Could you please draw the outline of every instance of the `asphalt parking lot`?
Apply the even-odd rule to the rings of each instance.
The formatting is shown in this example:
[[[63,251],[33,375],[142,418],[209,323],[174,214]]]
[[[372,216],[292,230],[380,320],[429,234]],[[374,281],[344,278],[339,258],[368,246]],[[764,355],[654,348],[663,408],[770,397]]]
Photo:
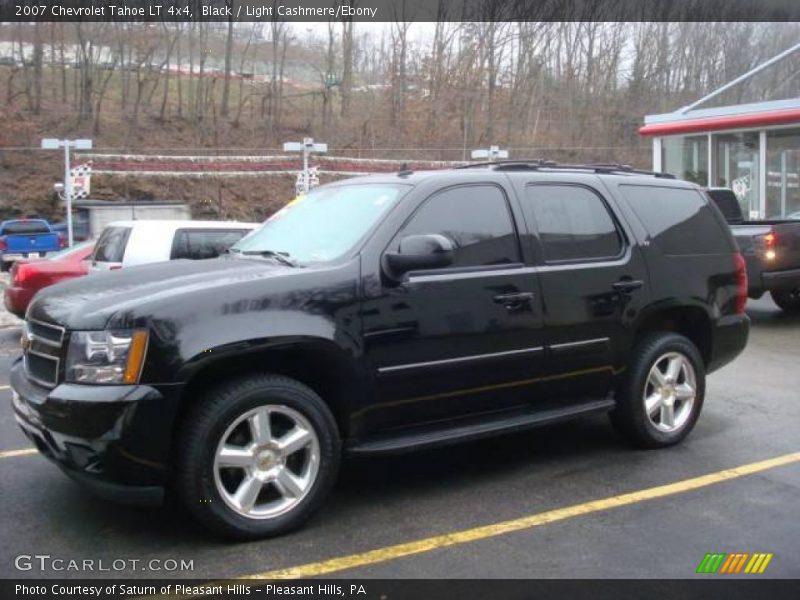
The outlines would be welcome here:
[[[0,328],[0,472],[2,495],[0,577],[162,576],[216,578],[258,574],[347,577],[661,578],[716,577],[694,573],[707,552],[771,552],[775,555],[764,574],[747,577],[800,577],[800,528],[797,509],[800,486],[800,318],[783,315],[767,298],[748,304],[753,324],[749,346],[737,362],[710,376],[705,407],[695,432],[680,446],[660,451],[634,451],[617,438],[603,417],[590,418],[554,427],[448,449],[392,458],[346,461],[340,481],[325,509],[299,532],[277,539],[244,544],[223,543],[207,535],[177,505],[161,509],[126,508],[96,500],[76,486],[40,455],[21,451],[31,447],[14,422],[7,385],[9,368],[18,349],[18,328]],[[16,555],[49,555],[53,558],[142,561],[121,571],[95,573],[15,568]],[[193,560],[193,570],[178,572],[140,572],[151,559]],[[775,458],[779,460],[733,472],[729,469]]]

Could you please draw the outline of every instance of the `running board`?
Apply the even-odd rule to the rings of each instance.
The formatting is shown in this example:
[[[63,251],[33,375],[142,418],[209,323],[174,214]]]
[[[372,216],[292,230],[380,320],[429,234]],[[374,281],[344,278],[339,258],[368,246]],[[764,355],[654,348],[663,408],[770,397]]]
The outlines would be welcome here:
[[[396,432],[392,435],[385,435],[377,439],[366,439],[346,448],[347,453],[354,455],[377,455],[402,453],[474,440],[551,424],[587,414],[610,411],[615,405],[615,401],[609,398],[600,400],[591,400],[567,406],[539,410],[527,409],[510,413],[483,415],[465,420],[460,420],[457,425],[431,425]]]

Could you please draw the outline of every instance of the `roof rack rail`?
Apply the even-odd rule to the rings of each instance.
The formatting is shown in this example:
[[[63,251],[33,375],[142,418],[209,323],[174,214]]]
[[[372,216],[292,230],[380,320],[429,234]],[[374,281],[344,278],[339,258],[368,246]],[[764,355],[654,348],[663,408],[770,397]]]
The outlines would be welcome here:
[[[465,169],[483,167],[494,167],[510,165],[530,166],[530,168],[534,168],[536,166],[555,165],[558,163],[544,159],[529,159],[525,160],[521,159],[509,159],[507,160],[499,160],[465,164],[453,168],[456,169]]]
[[[637,169],[628,165],[617,163],[590,163],[587,166],[600,170],[601,169],[606,169],[610,172],[622,172],[634,174],[654,176],[658,178],[675,179],[676,177],[669,173],[657,172],[649,170]]]
[[[659,178],[670,179],[675,179],[675,176],[671,174],[638,169],[618,163],[563,164],[543,159],[534,159],[530,160],[508,160],[476,163],[455,167],[459,169],[482,167],[488,167],[497,170],[581,170],[604,174],[621,173],[641,175],[647,175]]]

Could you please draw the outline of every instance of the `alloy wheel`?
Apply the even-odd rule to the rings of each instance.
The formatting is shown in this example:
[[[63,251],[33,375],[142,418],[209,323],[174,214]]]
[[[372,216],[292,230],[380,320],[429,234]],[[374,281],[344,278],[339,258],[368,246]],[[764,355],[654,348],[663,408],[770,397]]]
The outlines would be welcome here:
[[[682,428],[690,418],[697,395],[697,384],[695,370],[686,356],[677,352],[669,352],[658,358],[651,368],[646,381],[643,398],[646,413],[649,421],[657,430],[667,433],[672,433]]]
[[[216,489],[227,506],[242,516],[257,519],[270,519],[286,513],[299,504],[312,488],[319,472],[320,462],[320,446],[318,436],[309,421],[300,412],[283,405],[264,405],[241,414],[223,433],[216,449],[213,466]]]

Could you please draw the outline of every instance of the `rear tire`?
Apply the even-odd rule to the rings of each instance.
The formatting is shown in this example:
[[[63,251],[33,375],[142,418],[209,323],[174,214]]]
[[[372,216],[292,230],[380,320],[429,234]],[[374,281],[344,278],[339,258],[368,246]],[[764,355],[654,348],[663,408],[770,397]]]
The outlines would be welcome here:
[[[10,270],[12,264],[13,263],[4,261],[0,261],[0,271],[5,272],[11,271]]]
[[[280,535],[300,526],[320,507],[336,479],[340,457],[340,442],[336,423],[328,407],[314,391],[300,382],[283,376],[252,375],[225,383],[213,390],[186,416],[178,441],[176,488],[185,505],[194,516],[212,531],[236,540],[247,540]]]
[[[646,335],[635,345],[627,374],[616,391],[616,408],[610,414],[612,425],[634,445],[644,448],[659,448],[676,444],[684,439],[694,427],[702,408],[705,390],[705,366],[695,345],[685,337],[671,332],[654,332]]]
[[[793,290],[775,290],[771,291],[771,295],[774,302],[785,312],[792,314],[800,314],[800,289],[795,289]]]

